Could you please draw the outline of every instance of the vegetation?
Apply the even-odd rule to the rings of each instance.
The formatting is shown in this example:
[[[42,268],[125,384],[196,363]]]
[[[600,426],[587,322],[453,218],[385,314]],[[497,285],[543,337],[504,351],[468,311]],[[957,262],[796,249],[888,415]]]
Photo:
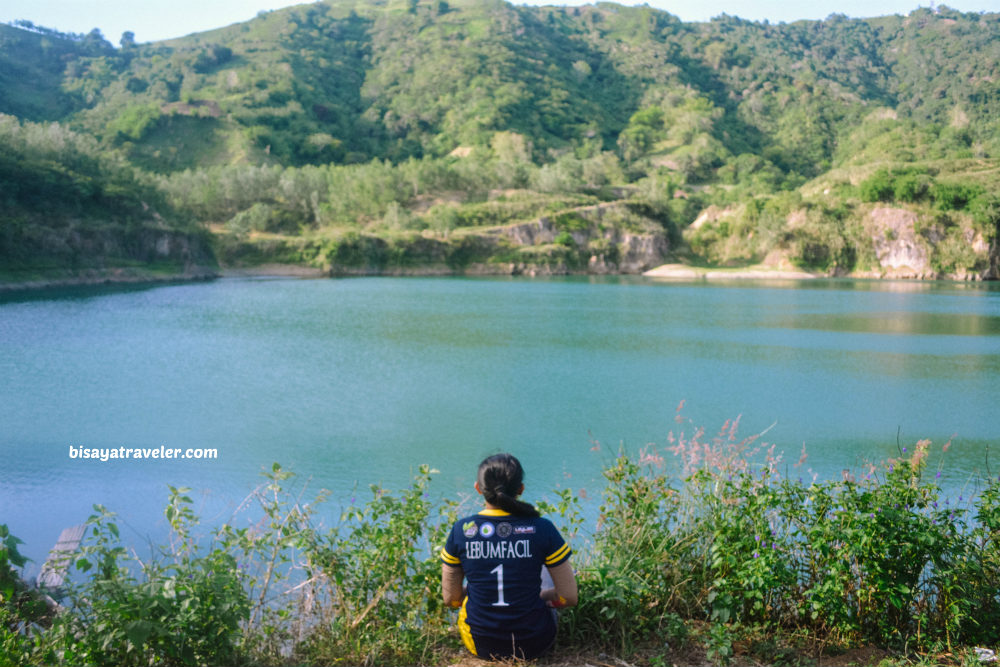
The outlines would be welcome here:
[[[581,605],[563,612],[555,656],[609,651],[631,662],[653,665],[689,660],[727,664],[737,651],[757,663],[810,664],[819,657],[866,645],[897,656],[950,655],[952,663],[974,646],[1000,642],[1000,548],[1000,480],[982,478],[973,497],[944,498],[927,463],[932,443],[922,441],[887,462],[867,465],[837,481],[781,476],[780,469],[800,470],[806,455],[792,468],[756,437],[739,438],[737,422],[727,422],[714,438],[699,429],[670,434],[666,446],[619,453],[603,468],[606,482],[598,508],[588,507],[583,490],[561,489],[539,507],[553,518],[575,546]],[[0,527],[0,611],[4,664],[450,664],[461,649],[452,611],[440,602],[437,551],[460,508],[451,500],[434,501],[429,492],[433,470],[423,465],[411,486],[397,493],[373,486],[367,502],[354,496],[333,526],[324,523],[326,491],[307,502],[293,474],[274,464],[240,516],[220,527],[201,529],[186,489],[171,487],[165,514],[171,528],[169,541],[143,560],[120,542],[113,514],[97,505],[59,613],[50,613],[15,575],[23,564],[15,539]]]
[[[47,269],[82,270],[129,266],[173,268],[177,270],[214,263],[205,232],[195,225],[176,223],[158,186],[117,154],[103,152],[94,138],[76,133],[58,124],[21,123],[15,117],[0,115],[0,204],[4,212],[0,225],[0,266],[6,276],[32,276]]]
[[[145,202],[166,219],[213,229],[223,264],[281,259],[340,271],[312,248],[348,232],[373,239],[370,248],[405,245],[404,254],[422,257],[416,236],[450,248],[454,230],[475,229],[481,246],[501,228],[611,200],[643,215],[642,233],[659,239],[667,250],[644,259],[726,264],[782,261],[825,273],[880,274],[875,209],[882,204],[911,211],[936,276],[993,276],[996,252],[1000,94],[1000,15],[920,8],[906,16],[768,24],[723,15],[707,23],[687,24],[658,9],[603,4],[574,8],[514,6],[498,0],[331,0],[261,14],[249,22],[165,42],[138,44],[125,32],[117,49],[98,32],[72,36],[24,22],[0,28],[0,110],[28,124],[54,122],[91,142],[76,152],[105,156],[115,180],[127,163]],[[551,240],[514,244],[519,255],[569,270],[587,270],[586,245],[595,242],[620,258],[627,254],[620,227],[575,240],[583,265],[552,260]],[[63,173],[62,198],[93,209],[109,203],[89,191],[92,176],[55,155],[47,166]],[[506,245],[485,253],[496,271],[515,264]],[[18,253],[35,256],[28,239],[17,231],[7,234]],[[35,226],[40,204],[35,197],[20,216]],[[712,205],[724,213],[706,225],[692,225]],[[392,268],[373,255],[365,264]]]

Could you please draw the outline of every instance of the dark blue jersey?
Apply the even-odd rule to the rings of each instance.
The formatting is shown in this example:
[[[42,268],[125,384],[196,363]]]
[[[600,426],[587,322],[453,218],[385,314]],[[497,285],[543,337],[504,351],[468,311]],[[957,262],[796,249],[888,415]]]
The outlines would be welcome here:
[[[542,567],[562,564],[571,554],[570,548],[550,521],[540,517],[519,517],[497,509],[488,509],[455,523],[441,552],[441,560],[447,565],[461,567],[467,580],[467,597],[460,615],[460,625],[466,624],[473,637],[528,641],[555,631],[551,613],[540,596]]]

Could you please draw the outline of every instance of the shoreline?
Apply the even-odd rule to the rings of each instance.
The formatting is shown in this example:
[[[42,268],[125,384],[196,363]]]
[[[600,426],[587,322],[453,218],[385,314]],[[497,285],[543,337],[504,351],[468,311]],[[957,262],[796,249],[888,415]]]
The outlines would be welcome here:
[[[283,277],[316,278],[329,277],[328,273],[318,268],[294,264],[268,263],[255,266],[243,267],[234,267],[220,268],[218,277],[225,278],[266,277]]]
[[[105,269],[94,269],[77,272],[71,275],[67,272],[61,275],[55,272],[48,277],[34,277],[23,280],[0,279],[0,294],[80,287],[89,287],[107,285],[139,285],[145,283],[154,284],[176,282],[196,282],[213,280],[221,276],[218,270],[206,267],[198,267],[193,269],[177,273],[154,272],[146,269],[127,268]]]
[[[832,276],[828,274],[760,265],[735,268],[693,266],[679,263],[664,264],[640,273],[603,273],[552,271],[543,266],[533,270],[527,266],[506,265],[495,270],[484,270],[484,266],[473,266],[464,271],[455,271],[439,266],[414,267],[403,270],[358,269],[333,272],[323,269],[295,264],[267,263],[255,266],[233,267],[198,267],[178,273],[154,272],[139,268],[93,269],[69,275],[70,272],[20,280],[0,279],[0,294],[107,285],[131,285],[210,281],[221,278],[256,278],[275,277],[309,279],[369,276],[404,277],[477,276],[505,276],[604,275],[633,276],[665,281],[808,281],[835,277],[839,278],[872,280],[876,282],[921,282],[928,279],[914,277],[863,275],[844,275]],[[966,283],[971,281],[939,278],[943,282]]]
[[[659,266],[642,273],[644,277],[678,280],[810,280],[827,277],[823,274],[814,273],[805,271],[771,268],[761,265],[739,268],[718,268],[698,267],[682,264],[673,263]]]

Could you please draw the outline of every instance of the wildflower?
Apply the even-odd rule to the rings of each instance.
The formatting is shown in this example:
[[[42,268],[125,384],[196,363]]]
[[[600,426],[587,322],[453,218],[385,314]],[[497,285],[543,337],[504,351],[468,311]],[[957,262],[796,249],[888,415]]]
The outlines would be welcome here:
[[[942,475],[942,474],[940,471],[936,473],[935,477],[936,479],[940,479]]]
[[[759,554],[756,550],[754,553],[753,551],[753,558],[755,559],[759,558]]]

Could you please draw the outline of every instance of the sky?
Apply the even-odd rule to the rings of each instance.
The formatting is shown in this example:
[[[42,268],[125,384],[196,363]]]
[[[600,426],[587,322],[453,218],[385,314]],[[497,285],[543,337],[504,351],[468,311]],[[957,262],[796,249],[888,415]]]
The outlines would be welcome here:
[[[0,5],[0,23],[23,19],[45,27],[68,33],[87,33],[97,27],[109,41],[117,45],[123,32],[132,31],[137,42],[157,41],[212,29],[251,19],[261,11],[302,4],[302,0],[1,0]],[[810,2],[791,2],[787,0],[648,0],[649,5],[670,12],[686,22],[706,21],[723,13],[755,21],[790,22],[802,19],[823,19],[835,12],[857,18],[909,13],[920,6],[930,6],[932,0],[814,0]],[[1000,0],[947,0],[939,3],[964,12],[1000,12]],[[542,5],[573,5],[588,4],[582,0],[519,0],[519,4]],[[621,0],[620,4],[647,4]]]

